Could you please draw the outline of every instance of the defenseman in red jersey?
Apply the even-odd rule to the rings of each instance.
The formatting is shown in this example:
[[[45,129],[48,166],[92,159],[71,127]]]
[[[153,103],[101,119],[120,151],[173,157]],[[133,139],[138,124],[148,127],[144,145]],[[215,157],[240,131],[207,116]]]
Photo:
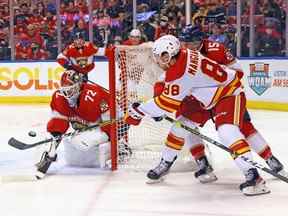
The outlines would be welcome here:
[[[245,156],[252,161],[252,154],[249,146],[245,138],[240,129],[243,124],[243,117],[246,110],[246,98],[241,83],[244,72],[230,69],[217,63],[202,55],[198,50],[180,49],[180,41],[172,36],[160,38],[155,42],[152,49],[154,58],[157,64],[165,71],[164,75],[165,89],[162,94],[142,104],[136,103],[131,105],[125,118],[127,124],[138,125],[145,116],[157,117],[167,113],[173,113],[178,111],[184,98],[189,95],[193,95],[197,100],[201,102],[202,108],[209,110],[214,113],[215,119],[215,125],[219,136],[225,146],[238,154],[233,158],[237,166],[244,174],[246,181],[240,185],[240,190],[246,195],[257,195],[269,193],[270,191],[266,186],[264,181],[259,174],[257,169],[250,164],[244,162],[239,155]],[[166,154],[162,154],[162,158],[158,166],[148,172],[147,177],[152,180],[156,180],[167,173],[175,160],[171,151]],[[173,137],[180,149],[184,144],[185,140],[180,137]],[[181,116],[177,119],[185,124],[191,125],[192,122]]]
[[[83,35],[79,33],[78,32],[75,36],[73,43],[66,48],[65,48],[63,52],[59,54],[57,58],[57,62],[66,69],[68,70],[72,69],[79,73],[83,74],[84,76],[84,80],[88,78],[88,73],[93,70],[95,66],[94,61],[94,56],[97,55],[101,56],[105,55],[106,48],[99,48],[89,42],[86,42]]]
[[[205,35],[197,26],[195,27],[189,25],[181,32],[180,37],[181,45],[190,49],[194,49],[199,50],[201,54],[215,61],[220,64],[226,65],[229,68],[242,71],[242,67],[237,60],[231,53],[223,44],[204,39]],[[275,172],[283,175],[288,176],[287,172],[285,172],[282,163],[273,155],[270,147],[267,142],[264,138],[254,126],[251,121],[250,115],[247,110],[246,110],[242,127],[240,128],[246,139],[248,143],[251,147],[260,157],[264,159],[270,168]],[[188,111],[186,116],[193,116],[193,113],[187,108],[192,106],[197,107],[196,110],[198,113],[201,106],[193,97],[185,99],[186,105],[183,102],[182,107],[182,111],[184,112]],[[207,118],[211,118],[207,114],[205,118],[205,112],[203,112],[202,119],[205,119],[201,124],[203,125]],[[191,151],[193,155],[193,151],[191,150]]]
[[[72,70],[68,70],[63,73],[61,79],[61,85],[60,89],[54,92],[50,105],[52,113],[52,117],[47,124],[47,131],[54,137],[59,137],[67,131],[70,126],[76,130],[91,125],[100,123],[103,126],[95,128],[64,139],[63,140],[65,152],[65,158],[68,164],[73,165],[91,167],[103,167],[110,156],[110,150],[109,135],[110,130],[109,97],[109,93],[100,86],[83,82],[80,74]],[[57,147],[61,141],[61,138],[50,143],[47,149],[43,153],[40,162],[36,164],[37,170],[37,178],[43,178],[51,163],[56,160],[57,155],[56,152]],[[107,121],[107,124],[102,124]]]

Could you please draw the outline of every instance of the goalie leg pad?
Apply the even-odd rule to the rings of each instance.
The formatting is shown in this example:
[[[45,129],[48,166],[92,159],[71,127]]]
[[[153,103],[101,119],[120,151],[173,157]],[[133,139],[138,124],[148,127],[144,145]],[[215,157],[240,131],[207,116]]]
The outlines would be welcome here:
[[[108,135],[99,128],[94,128],[96,129],[86,131],[71,137],[72,138],[67,138],[71,144],[75,146],[75,148],[79,149],[81,151],[88,151],[89,149],[99,145],[100,144],[107,142],[109,139]]]

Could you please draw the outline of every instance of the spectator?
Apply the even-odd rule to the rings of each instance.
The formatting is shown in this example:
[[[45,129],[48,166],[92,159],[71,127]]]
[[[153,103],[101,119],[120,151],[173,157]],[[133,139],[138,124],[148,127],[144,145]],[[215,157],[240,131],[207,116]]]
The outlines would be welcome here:
[[[199,6],[199,10],[192,16],[192,24],[195,25],[199,25],[203,26],[205,24],[205,20],[207,16],[208,10],[206,7],[206,6],[205,2],[201,1],[198,5]]]
[[[95,19],[94,17],[93,24],[95,26],[101,27],[106,29],[107,28],[111,25],[111,18],[109,16],[105,15],[104,11],[103,10],[99,10],[97,14],[97,16]]]
[[[27,3],[24,3],[20,5],[20,13],[21,15],[27,17],[25,18],[29,18],[31,16],[30,9]]]
[[[226,33],[227,32],[228,43],[227,41],[227,46],[226,46],[230,51],[233,55],[234,56],[236,56],[236,29],[232,26],[228,26]]]
[[[210,4],[209,12],[208,10],[207,16],[208,22],[213,23],[222,23],[222,24],[226,22],[225,15],[225,9],[221,4],[217,5],[217,3],[215,1]]]
[[[145,21],[139,26],[139,27],[142,33],[145,34],[142,36],[146,38],[144,39],[147,41],[153,41],[157,38],[155,38],[156,34],[155,36],[156,31],[155,27],[151,24],[149,19]]]
[[[87,4],[85,0],[78,0],[76,4],[76,6],[79,10],[79,14],[80,12],[83,16],[83,14],[88,14],[88,9]]]
[[[122,37],[118,35],[116,35],[113,40],[114,44],[113,42],[113,45],[120,45],[122,41]]]
[[[130,32],[129,36],[129,39],[123,42],[122,44],[125,45],[138,45],[142,43],[143,41],[141,37],[141,33],[139,29],[134,29]]]
[[[218,42],[224,44],[224,46],[227,46],[228,42],[229,42],[227,37],[223,32],[223,28],[222,30],[221,24],[217,23],[216,23],[212,25],[212,33],[209,37],[208,39],[212,41]]]
[[[34,8],[33,13],[30,17],[29,16],[28,23],[31,24],[35,25],[37,29],[40,29],[41,27],[41,23],[43,23],[44,18],[42,17],[44,16],[42,16],[40,11],[36,9],[35,10]]]
[[[38,27],[32,24],[30,24],[27,26],[27,30],[26,34],[28,38],[30,41],[30,43],[36,43],[42,48],[44,48],[44,41],[40,34],[40,33],[39,29],[36,28]]]
[[[107,34],[107,31],[106,30],[102,28],[97,28],[99,27],[95,26],[93,28],[93,40],[94,44],[98,47],[103,47],[106,43],[107,45],[107,41],[105,41],[106,37],[109,37],[105,34]]]
[[[15,48],[16,52],[15,56],[16,60],[31,60],[32,58],[32,50],[30,38],[25,34],[21,34],[20,37],[20,41],[16,44]]]
[[[43,2],[42,1],[38,1],[40,2],[37,2],[35,10],[38,12],[36,13],[39,13],[43,18],[45,15],[45,6]],[[47,4],[47,8],[48,10],[48,6]]]
[[[76,24],[71,33],[70,37],[70,41],[72,42],[72,38],[78,33],[80,33],[84,39],[85,41],[89,41],[89,38],[88,27],[84,20],[85,19],[79,19]]]
[[[165,35],[169,34],[169,29],[173,28],[169,25],[168,21],[169,21],[167,16],[161,16],[159,26],[157,26],[155,35],[155,39],[157,39],[162,36]]]
[[[277,29],[274,23],[270,21],[266,21],[265,25],[257,29],[257,42],[256,44],[257,56],[277,56],[281,55],[281,33],[277,31]]]
[[[0,60],[9,60],[10,56],[10,52],[8,39],[7,35],[4,31],[0,31]]]
[[[34,42],[32,43],[31,44],[32,54],[31,59],[34,60],[44,60],[48,59],[48,54],[45,50],[40,47],[40,45]]]

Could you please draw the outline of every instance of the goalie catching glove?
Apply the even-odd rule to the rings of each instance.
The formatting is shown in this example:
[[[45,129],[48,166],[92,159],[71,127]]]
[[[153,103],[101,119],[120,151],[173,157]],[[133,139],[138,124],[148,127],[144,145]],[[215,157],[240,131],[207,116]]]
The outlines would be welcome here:
[[[142,118],[146,115],[137,108],[140,106],[140,103],[136,102],[132,104],[131,104],[128,109],[128,111],[125,116],[124,120],[125,122],[126,123],[130,125],[135,125],[135,126],[139,125],[142,119]]]

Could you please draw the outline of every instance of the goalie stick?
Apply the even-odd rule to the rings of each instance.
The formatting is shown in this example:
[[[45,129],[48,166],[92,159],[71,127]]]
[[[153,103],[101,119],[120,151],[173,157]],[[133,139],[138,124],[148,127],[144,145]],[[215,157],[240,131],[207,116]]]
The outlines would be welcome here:
[[[267,168],[261,164],[258,163],[242,155],[237,154],[230,149],[219,142],[201,133],[197,130],[193,128],[189,127],[174,119],[168,116],[166,116],[163,118],[171,123],[175,123],[180,127],[198,136],[204,140],[220,148],[229,153],[233,156],[238,156],[247,163],[248,163],[253,166],[285,182],[288,183],[288,178],[285,177]]]
[[[61,137],[58,136],[40,141],[35,143],[30,143],[30,144],[20,141],[13,137],[12,137],[8,140],[8,144],[13,147],[20,150],[24,150],[32,148],[37,146],[40,145],[51,142],[60,138],[67,137],[83,132],[94,128],[104,126],[111,123],[115,121],[111,120],[113,121],[109,121],[98,124],[91,125],[79,130],[74,130],[76,131],[71,132],[61,135]]]

